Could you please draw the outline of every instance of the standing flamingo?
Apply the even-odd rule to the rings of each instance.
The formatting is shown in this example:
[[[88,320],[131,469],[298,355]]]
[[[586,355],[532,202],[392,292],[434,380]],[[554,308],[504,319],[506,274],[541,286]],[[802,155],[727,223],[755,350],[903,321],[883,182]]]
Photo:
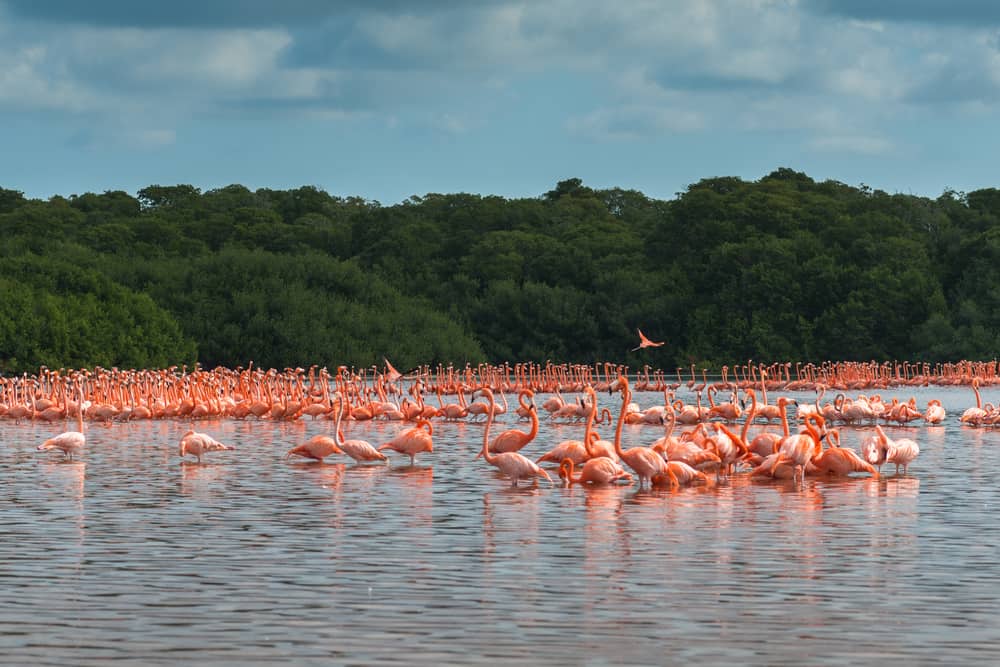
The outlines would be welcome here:
[[[84,431],[83,414],[83,410],[79,403],[82,403],[83,397],[82,385],[78,387],[78,407],[76,411],[77,424],[78,428],[77,431],[67,431],[46,440],[36,448],[40,451],[54,449],[58,449],[62,451],[71,462],[74,454],[82,451],[86,443],[86,437]]]
[[[868,472],[874,477],[878,477],[879,473],[875,466],[861,458],[853,449],[841,447],[839,431],[829,431],[827,439],[830,446],[812,459],[812,463],[816,468],[818,473],[830,475],[845,476],[853,472]]]
[[[201,456],[206,453],[212,451],[222,451],[235,449],[234,447],[224,444],[216,440],[212,436],[192,430],[188,430],[182,437],[180,442],[179,453],[182,458],[187,454],[191,454],[195,456],[199,465],[201,462]]]
[[[622,450],[621,441],[627,406],[631,399],[631,393],[626,376],[620,376],[615,384],[621,390],[623,403],[617,423],[614,439],[615,450],[618,457],[628,465],[638,475],[640,488],[655,475],[667,472],[666,463],[660,454],[648,447],[633,447],[627,450]]]
[[[347,401],[342,399],[338,410],[336,414],[334,431],[335,433],[336,444],[342,451],[345,454],[357,462],[388,461],[388,458],[369,443],[363,440],[344,440],[340,431],[340,427],[343,415],[347,407]]]
[[[588,483],[597,485],[612,484],[620,480],[631,481],[631,475],[612,460],[604,456],[591,459],[585,462],[579,476],[574,477],[574,463],[572,459],[568,458],[563,461],[559,469],[559,476],[566,481],[567,485]]]
[[[513,452],[519,451],[537,436],[539,429],[539,421],[533,399],[534,392],[529,389],[524,389],[518,393],[519,412],[523,408],[527,411],[527,415],[531,421],[530,431],[525,432],[514,429],[510,429],[498,434],[490,444],[490,451],[494,453]]]
[[[389,449],[410,456],[411,466],[415,464],[415,455],[422,452],[433,452],[433,427],[429,421],[420,418],[414,427],[405,430],[398,434],[389,442],[379,446],[377,450]]]
[[[485,428],[481,455],[487,463],[495,467],[512,480],[512,486],[517,486],[518,480],[539,477],[545,477],[551,484],[552,480],[547,472],[539,468],[536,464],[517,452],[506,452],[494,455],[489,452],[489,433],[493,420],[493,408],[496,403],[491,389],[484,387],[480,391],[487,399],[490,405]]]
[[[908,465],[919,455],[920,450],[918,445],[913,439],[903,439],[893,440],[888,438],[880,426],[876,426],[876,430],[885,450],[885,463],[892,463],[896,465],[896,472],[898,475],[900,466],[903,466],[903,474],[906,474]]]
[[[317,434],[304,443],[291,448],[284,456],[286,460],[293,455],[300,456],[322,462],[324,458],[333,454],[341,454],[345,453],[337,446],[336,438],[321,434]]]

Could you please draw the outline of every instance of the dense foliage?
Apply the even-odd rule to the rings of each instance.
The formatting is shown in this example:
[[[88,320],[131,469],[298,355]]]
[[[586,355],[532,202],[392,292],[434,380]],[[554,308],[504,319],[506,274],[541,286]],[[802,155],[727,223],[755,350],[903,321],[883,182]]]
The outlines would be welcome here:
[[[8,372],[59,366],[161,367],[175,364],[288,366],[380,363],[384,354],[400,367],[432,362],[616,360],[660,366],[744,361],[992,358],[1000,340],[1000,189],[944,194],[936,200],[814,180],[786,168],[752,183],[734,177],[704,179],[671,201],[653,200],[634,190],[594,190],[572,178],[540,197],[510,200],[493,196],[427,194],[393,206],[330,195],[315,188],[251,191],[239,185],[204,192],[187,185],[148,187],[133,197],[121,191],[31,201],[17,191],[0,189],[0,291],[0,369]],[[633,353],[637,326],[666,346]]]

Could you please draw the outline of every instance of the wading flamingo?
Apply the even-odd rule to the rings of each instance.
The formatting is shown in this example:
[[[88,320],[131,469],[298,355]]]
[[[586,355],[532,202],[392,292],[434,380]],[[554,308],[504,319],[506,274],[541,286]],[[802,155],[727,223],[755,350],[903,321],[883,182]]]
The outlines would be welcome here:
[[[913,439],[903,439],[893,440],[888,438],[880,426],[876,426],[876,430],[885,450],[885,463],[892,463],[896,465],[896,472],[898,475],[900,466],[902,466],[904,475],[906,474],[908,465],[919,455],[920,450],[918,445]]]
[[[559,469],[559,476],[566,481],[567,485],[578,484],[590,484],[599,485],[612,484],[620,480],[631,481],[632,476],[612,460],[606,457],[596,457],[585,462],[579,476],[574,477],[574,461],[568,458],[563,461]]]
[[[626,376],[620,376],[615,384],[622,394],[622,406],[617,423],[614,440],[615,451],[619,458],[634,471],[639,478],[639,484],[640,488],[656,474],[666,473],[667,468],[666,463],[660,454],[648,447],[633,447],[627,450],[622,450],[621,445],[622,432],[626,413],[626,409],[631,399],[631,393]]]
[[[524,389],[518,393],[519,412],[523,408],[527,411],[527,415],[531,421],[530,431],[526,432],[515,429],[509,429],[496,436],[490,444],[490,451],[494,453],[515,452],[523,448],[537,436],[539,429],[539,421],[536,408],[533,401],[534,392],[529,389]]]
[[[552,479],[547,472],[539,468],[536,464],[517,452],[507,452],[494,455],[489,452],[489,433],[493,418],[493,408],[496,404],[491,388],[482,388],[479,392],[486,397],[490,405],[485,428],[482,449],[480,455],[485,459],[487,463],[497,468],[502,473],[512,480],[512,486],[517,486],[519,479],[528,479],[543,477],[552,483]]]
[[[669,461],[667,464],[667,471],[653,476],[651,483],[652,486],[668,486],[671,488],[676,488],[682,485],[688,485],[698,481],[710,486],[713,484],[713,480],[708,475],[681,461]]]
[[[83,409],[78,405],[76,413],[78,431],[67,431],[46,440],[36,448],[40,451],[54,449],[58,449],[64,453],[68,460],[73,460],[73,455],[82,451],[86,443],[86,437],[84,433],[83,413]],[[78,395],[79,403],[82,403],[83,397],[82,385],[78,389]]]
[[[209,435],[192,430],[188,430],[181,438],[179,449],[179,454],[182,458],[188,454],[194,455],[199,463],[201,463],[201,456],[206,453],[212,451],[218,451],[233,450],[234,447],[221,443]]]
[[[353,439],[351,440],[344,440],[340,432],[340,426],[344,412],[347,408],[347,402],[342,400],[336,415],[334,429],[337,446],[341,449],[343,453],[359,463],[377,461],[388,461],[387,457],[366,441]]]
[[[327,435],[319,434],[314,436],[307,441],[288,450],[283,458],[287,459],[294,455],[312,459],[322,462],[324,458],[333,454],[343,454],[343,452],[338,446],[335,438]]]
[[[414,427],[405,430],[398,434],[389,442],[378,446],[378,451],[389,449],[410,456],[411,466],[415,464],[415,455],[422,452],[433,452],[433,427],[429,421],[420,418]]]
[[[929,424],[939,424],[943,422],[946,416],[946,412],[939,399],[932,399],[928,402],[928,406],[923,416],[924,420]]]
[[[971,407],[965,410],[960,419],[960,422],[975,425],[980,425],[986,418],[988,413],[983,408],[981,396],[979,389],[979,378],[973,378],[972,387],[976,397],[976,407]]]

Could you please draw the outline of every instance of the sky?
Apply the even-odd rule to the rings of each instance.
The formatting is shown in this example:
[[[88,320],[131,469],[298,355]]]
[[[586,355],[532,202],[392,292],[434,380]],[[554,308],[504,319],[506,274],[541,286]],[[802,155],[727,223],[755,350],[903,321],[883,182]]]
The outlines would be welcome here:
[[[128,0],[0,0],[0,186],[40,198],[185,183],[207,190],[239,182],[252,189],[315,186],[337,196],[356,196],[390,205],[417,194],[466,192],[509,197],[537,197],[567,178],[581,178],[589,187],[635,189],[657,199],[671,199],[704,177],[735,176],[754,181],[783,166],[815,178],[927,197],[1000,185],[1000,3],[990,0],[521,0],[173,0],[169,3]]]

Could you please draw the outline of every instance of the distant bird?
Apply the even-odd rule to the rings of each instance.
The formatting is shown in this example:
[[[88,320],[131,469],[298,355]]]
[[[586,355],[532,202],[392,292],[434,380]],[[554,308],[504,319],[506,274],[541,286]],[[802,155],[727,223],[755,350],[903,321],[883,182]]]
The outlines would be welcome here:
[[[650,347],[657,347],[661,346],[666,343],[662,341],[658,342],[651,341],[643,334],[641,330],[637,329],[638,334],[640,338],[640,345],[632,349],[632,351],[636,351],[643,348]]]
[[[387,358],[383,357],[383,359],[387,368],[386,378],[388,382],[393,383],[397,381],[403,377],[402,373],[401,373],[395,368],[392,365]]]

